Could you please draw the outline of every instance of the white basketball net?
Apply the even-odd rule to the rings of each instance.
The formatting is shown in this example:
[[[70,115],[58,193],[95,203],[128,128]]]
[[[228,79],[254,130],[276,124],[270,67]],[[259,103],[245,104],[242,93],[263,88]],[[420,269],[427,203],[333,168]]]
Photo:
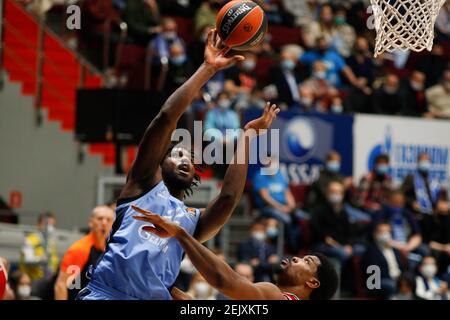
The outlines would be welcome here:
[[[400,50],[404,51],[408,50],[421,51],[425,49],[432,50],[434,35],[434,27],[436,19],[440,9],[447,0],[371,0],[372,7],[375,20],[375,28],[377,33],[375,51],[374,53],[375,57],[386,51],[391,52],[394,50]]]

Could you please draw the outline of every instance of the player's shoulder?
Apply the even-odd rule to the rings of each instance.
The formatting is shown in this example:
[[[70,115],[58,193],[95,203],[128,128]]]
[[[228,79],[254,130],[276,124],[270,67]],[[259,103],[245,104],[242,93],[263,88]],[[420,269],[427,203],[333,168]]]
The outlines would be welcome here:
[[[259,294],[264,300],[286,300],[286,299],[283,294],[279,287],[272,283],[268,282],[258,282],[260,283],[255,283],[255,287],[259,290]]]

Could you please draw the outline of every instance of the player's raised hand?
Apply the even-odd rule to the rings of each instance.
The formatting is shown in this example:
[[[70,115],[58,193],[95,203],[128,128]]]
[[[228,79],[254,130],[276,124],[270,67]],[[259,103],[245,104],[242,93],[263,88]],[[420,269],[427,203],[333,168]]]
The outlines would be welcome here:
[[[218,70],[228,67],[239,61],[246,59],[241,55],[235,55],[230,57],[226,56],[230,48],[224,46],[222,41],[220,38],[216,29],[209,30],[207,43],[205,48],[205,52],[204,56],[206,64],[213,67]]]
[[[143,230],[154,234],[162,238],[167,238],[176,236],[176,234],[182,230],[182,227],[176,222],[169,220],[166,218],[136,206],[132,205],[133,210],[143,214],[143,216],[133,216],[134,219],[154,224],[151,226],[145,226],[142,228]]]
[[[267,102],[262,116],[247,123],[244,128],[246,130],[251,129],[255,130],[257,134],[260,134],[264,132],[263,130],[265,129],[269,129],[277,115],[280,111],[280,109],[274,104],[271,105],[270,102]]]

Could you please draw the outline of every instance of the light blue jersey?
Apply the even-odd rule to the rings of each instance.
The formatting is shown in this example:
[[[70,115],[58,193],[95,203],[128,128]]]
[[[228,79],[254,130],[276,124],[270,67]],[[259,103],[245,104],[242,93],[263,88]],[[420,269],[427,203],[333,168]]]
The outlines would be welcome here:
[[[173,238],[162,238],[142,230],[142,227],[150,224],[132,219],[132,215],[141,215],[131,208],[132,204],[168,218],[173,221],[178,221],[183,228],[192,235],[195,230],[200,214],[200,210],[186,207],[183,202],[172,196],[162,180],[151,190],[137,199],[119,205],[116,210],[116,217],[106,250],[96,267],[82,299],[149,300],[170,300],[171,296],[169,290],[177,278],[184,252],[177,240]],[[86,291],[91,293],[86,295]]]

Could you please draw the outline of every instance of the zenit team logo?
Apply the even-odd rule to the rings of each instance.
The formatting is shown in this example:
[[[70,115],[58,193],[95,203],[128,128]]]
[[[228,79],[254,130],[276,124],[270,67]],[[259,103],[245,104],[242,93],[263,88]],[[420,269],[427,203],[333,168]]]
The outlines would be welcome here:
[[[281,161],[302,163],[312,159],[319,161],[324,160],[328,151],[332,149],[333,143],[333,127],[327,122],[317,118],[295,117],[291,119],[287,119],[277,118],[275,126],[280,129],[280,159]]]

